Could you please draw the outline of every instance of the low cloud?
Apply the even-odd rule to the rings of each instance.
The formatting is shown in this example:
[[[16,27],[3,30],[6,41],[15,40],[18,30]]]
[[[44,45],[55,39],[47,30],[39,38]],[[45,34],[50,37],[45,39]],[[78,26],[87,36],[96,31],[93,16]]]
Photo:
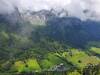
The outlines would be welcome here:
[[[14,11],[14,7],[17,6],[21,12],[26,11],[24,10],[37,11],[44,9],[49,10],[53,8],[54,9],[59,11],[60,9],[64,9],[68,11],[69,15],[72,16],[77,17],[83,19],[89,19],[100,20],[100,7],[99,9],[100,5],[100,0],[0,0],[0,14],[12,13]]]

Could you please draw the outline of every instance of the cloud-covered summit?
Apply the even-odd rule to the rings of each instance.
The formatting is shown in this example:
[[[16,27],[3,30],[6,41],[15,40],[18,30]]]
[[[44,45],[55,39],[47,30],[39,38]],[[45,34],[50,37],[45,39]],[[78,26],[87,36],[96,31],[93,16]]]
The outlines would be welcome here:
[[[14,7],[17,6],[20,11],[20,12],[24,12],[26,10],[34,11],[38,11],[44,9],[49,10],[53,8],[54,9],[58,11],[60,11],[62,9],[66,10],[66,12],[67,10],[70,16],[74,16],[82,19],[89,19],[100,20],[100,7],[99,9],[100,5],[100,0],[0,0],[0,14],[12,13],[14,11]]]

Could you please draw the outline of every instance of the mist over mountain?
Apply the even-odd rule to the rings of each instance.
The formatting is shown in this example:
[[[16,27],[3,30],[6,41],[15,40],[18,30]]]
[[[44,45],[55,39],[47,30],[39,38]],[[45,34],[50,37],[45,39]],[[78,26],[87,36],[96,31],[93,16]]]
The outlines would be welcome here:
[[[100,14],[98,13],[100,13],[99,9],[100,5],[100,1],[98,0],[74,0],[76,1],[70,0],[61,0],[63,1],[59,0],[52,0],[54,1],[48,0],[41,0],[43,1],[39,0],[29,0],[31,1],[25,0],[8,0],[10,1],[5,0],[1,0],[0,3],[0,8],[1,6],[0,10],[0,14],[5,14],[9,13],[7,14],[14,12],[16,6],[17,8],[18,6],[19,11],[22,12],[26,12],[27,10],[32,11],[38,11],[42,10],[46,9],[44,10],[49,10],[53,9],[57,11],[58,12],[62,10],[63,9],[67,11],[68,11],[69,15],[75,17],[79,18],[83,20],[89,19],[98,20],[100,19]]]

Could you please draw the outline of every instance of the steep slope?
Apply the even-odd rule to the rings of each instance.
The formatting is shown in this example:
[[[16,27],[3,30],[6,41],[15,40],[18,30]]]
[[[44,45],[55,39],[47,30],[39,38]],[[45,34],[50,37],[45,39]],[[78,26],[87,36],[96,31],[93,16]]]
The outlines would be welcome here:
[[[84,67],[87,66],[87,68],[89,63],[93,65],[89,65],[89,68],[91,68],[91,66],[98,69],[98,70],[94,70],[93,68],[93,72],[97,73],[99,72],[98,66],[100,62],[99,48],[95,48],[98,46],[90,48],[91,46],[87,48],[84,47],[87,46],[88,43],[93,42],[94,42],[95,45],[97,41],[99,46],[100,36],[100,22],[92,21],[91,20],[83,21],[77,18],[73,17],[69,17],[68,15],[64,16],[60,16],[63,12],[58,13],[54,13],[54,10],[49,11],[45,10],[43,10],[36,12],[30,12],[28,11],[24,13],[20,13],[16,7],[16,11],[13,13],[5,15],[0,15],[0,72],[19,73],[25,72],[26,73],[34,72],[55,71],[60,71],[60,72],[64,71],[68,71],[69,75],[70,73],[71,72],[81,74],[88,71],[88,70],[89,69]],[[92,69],[90,69],[90,72],[92,72]]]

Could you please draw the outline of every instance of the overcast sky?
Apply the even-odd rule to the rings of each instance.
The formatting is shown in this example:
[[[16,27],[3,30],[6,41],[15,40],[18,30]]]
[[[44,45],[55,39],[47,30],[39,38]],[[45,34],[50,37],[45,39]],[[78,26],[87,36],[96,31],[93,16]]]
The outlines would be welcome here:
[[[14,6],[17,6],[20,10],[21,11],[25,10],[38,11],[44,9],[51,10],[49,9],[53,8],[57,10],[59,10],[63,8],[64,9],[68,11],[71,16],[74,16],[82,19],[86,19],[88,18],[92,19],[92,18],[96,20],[100,20],[100,0],[0,0],[0,14],[4,14],[13,12],[14,10]],[[84,13],[85,11],[85,15]]]

